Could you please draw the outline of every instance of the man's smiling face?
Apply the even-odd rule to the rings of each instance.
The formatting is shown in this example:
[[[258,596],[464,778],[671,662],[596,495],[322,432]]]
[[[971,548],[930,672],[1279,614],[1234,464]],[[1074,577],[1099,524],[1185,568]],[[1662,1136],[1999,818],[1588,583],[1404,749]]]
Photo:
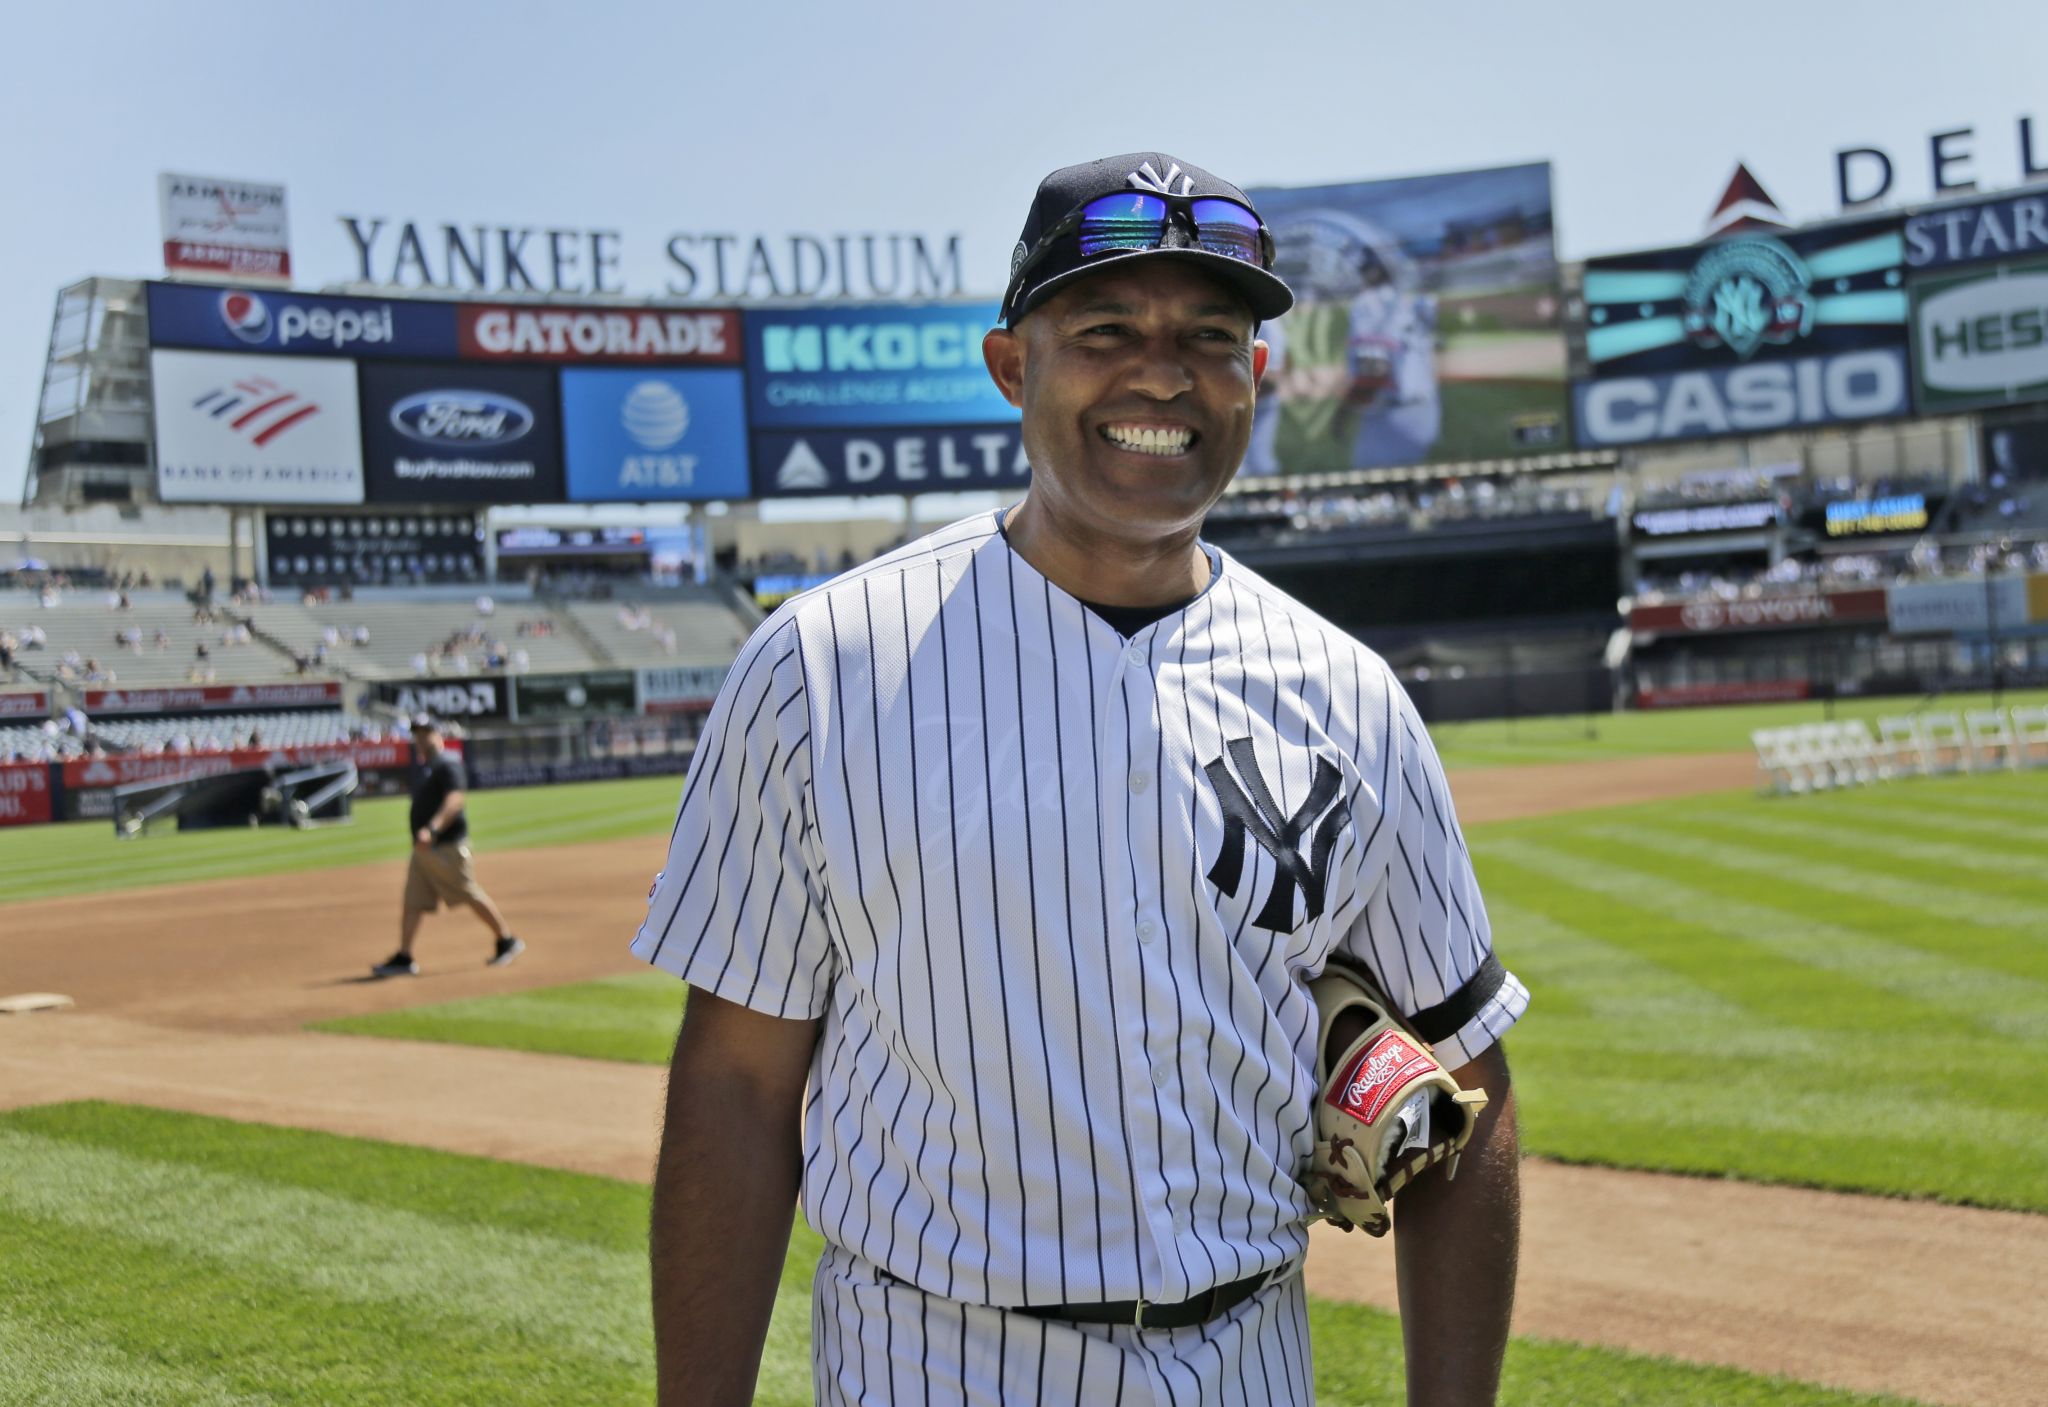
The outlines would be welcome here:
[[[1033,471],[1031,497],[1062,518],[1135,540],[1163,537],[1198,524],[1239,468],[1249,441],[1265,347],[1253,339],[1253,317],[1231,288],[1185,260],[1141,258],[1078,281],[1005,330],[990,332],[985,348],[991,373],[1023,414],[1023,438]]]

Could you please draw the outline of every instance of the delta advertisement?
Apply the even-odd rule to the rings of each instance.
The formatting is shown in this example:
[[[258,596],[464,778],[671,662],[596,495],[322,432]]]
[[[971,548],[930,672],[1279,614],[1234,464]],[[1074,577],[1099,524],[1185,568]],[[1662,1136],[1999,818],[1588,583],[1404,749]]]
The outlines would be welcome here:
[[[361,504],[365,496],[355,363],[343,360],[158,350],[151,352],[152,403],[159,498],[168,503],[307,505]]]
[[[985,371],[981,339],[999,320],[998,304],[980,303],[830,307],[750,312],[745,317],[754,492],[758,498],[811,493],[908,493],[1011,486],[1028,480],[1016,410],[1008,404]]]
[[[553,369],[512,366],[364,363],[361,367],[363,447],[369,492],[373,501],[448,504],[524,504],[560,502],[563,494],[560,420]]]
[[[1260,332],[1271,350],[1244,475],[1298,474],[1547,452],[1565,447],[1566,365],[1548,162],[1341,185],[1248,190],[1275,237],[1277,271],[1297,294],[1295,308]]]
[[[573,502],[634,502],[745,499],[751,494],[743,375],[738,369],[664,370],[564,368],[560,377],[567,492]]]
[[[1572,386],[1577,441],[1588,449],[1705,438],[1907,415],[1911,410],[1904,238],[1898,218],[1720,239],[1710,243],[1587,261],[1584,277],[1585,343],[1590,378]]]
[[[1915,278],[1912,288],[1916,403],[1922,414],[1959,412],[2048,398],[2048,256],[2025,261],[2001,262],[1950,273]]]

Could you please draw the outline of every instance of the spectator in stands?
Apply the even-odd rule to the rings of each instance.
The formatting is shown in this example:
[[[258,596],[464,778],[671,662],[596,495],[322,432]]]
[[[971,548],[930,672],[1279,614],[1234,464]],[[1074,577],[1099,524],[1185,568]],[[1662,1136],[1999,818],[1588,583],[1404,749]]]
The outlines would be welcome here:
[[[358,647],[367,647],[370,643],[370,633],[367,625],[357,624],[351,629],[350,638],[353,644]]]
[[[412,675],[422,677],[428,675],[430,671],[430,664],[428,655],[424,652],[416,652],[412,657],[410,664]]]
[[[488,617],[495,612],[495,602],[492,596],[486,593],[478,596],[475,603],[477,613],[481,616]]]
[[[215,573],[208,563],[203,568],[200,580],[199,591],[201,603],[210,603],[214,594],[216,583]]]
[[[341,638],[341,634],[338,627],[330,623],[323,627],[321,638],[324,645],[328,647],[334,647],[339,645]]]

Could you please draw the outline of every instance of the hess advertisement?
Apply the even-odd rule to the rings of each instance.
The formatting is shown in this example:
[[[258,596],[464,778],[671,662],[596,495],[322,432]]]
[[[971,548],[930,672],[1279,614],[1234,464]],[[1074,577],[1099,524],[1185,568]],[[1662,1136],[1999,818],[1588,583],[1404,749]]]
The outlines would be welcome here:
[[[676,371],[564,368],[560,374],[568,495],[577,502],[642,502],[746,498],[750,491],[744,396],[741,373],[737,369]]]
[[[1911,409],[1906,346],[1908,310],[1901,225],[1896,219],[1729,238],[1701,245],[1588,261],[1584,274],[1585,344],[1590,378],[1573,386],[1578,443],[1589,448],[1766,432],[1795,427],[1904,415]]]
[[[562,500],[563,478],[554,370],[539,368],[366,363],[361,368],[364,453],[371,499],[376,502],[459,503],[548,503]]]
[[[230,355],[157,349],[150,356],[159,497],[166,503],[329,505],[362,503],[364,496],[364,471],[358,424],[356,366],[347,360]]]
[[[1274,235],[1277,271],[1297,294],[1295,308],[1260,332],[1271,348],[1244,475],[1308,473],[1542,452],[1564,447],[1566,368],[1548,163],[1321,187],[1252,189],[1248,193]]]
[[[2048,398],[2048,257],[1916,278],[1913,285],[1914,347],[1917,405],[1924,414],[1955,412]]]

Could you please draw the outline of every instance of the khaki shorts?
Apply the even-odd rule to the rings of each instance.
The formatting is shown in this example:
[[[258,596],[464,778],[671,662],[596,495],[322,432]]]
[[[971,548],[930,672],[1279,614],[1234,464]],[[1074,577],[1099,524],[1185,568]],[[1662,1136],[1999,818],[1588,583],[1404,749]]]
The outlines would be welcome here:
[[[485,898],[473,875],[471,852],[467,844],[452,844],[413,850],[405,887],[404,906],[409,910],[432,912],[444,903],[454,906]]]

